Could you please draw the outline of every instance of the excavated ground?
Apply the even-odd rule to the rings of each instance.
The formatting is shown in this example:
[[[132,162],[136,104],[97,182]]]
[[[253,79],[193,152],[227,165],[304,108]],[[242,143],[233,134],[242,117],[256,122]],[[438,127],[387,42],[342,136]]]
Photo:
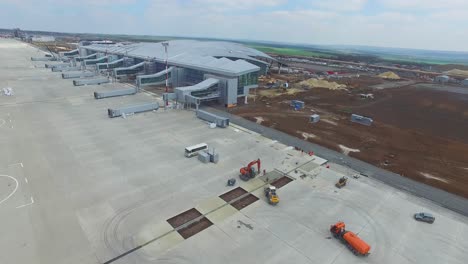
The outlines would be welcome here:
[[[261,124],[336,150],[349,153],[349,155],[405,176],[468,198],[468,94],[452,93],[418,88],[411,86],[391,89],[373,90],[369,87],[377,82],[369,79],[360,85],[359,81],[347,80],[355,89],[343,90],[332,90],[316,88],[290,95],[285,94],[274,97],[256,97],[255,101],[251,98],[248,105],[242,105],[229,111],[235,114]],[[351,112],[374,118],[374,124],[370,127],[350,122]],[[295,112],[289,105],[292,99],[303,100],[306,108]],[[315,124],[309,123],[307,118],[314,113],[320,114],[321,121]],[[375,99],[362,99],[360,94],[364,92],[374,93]]]

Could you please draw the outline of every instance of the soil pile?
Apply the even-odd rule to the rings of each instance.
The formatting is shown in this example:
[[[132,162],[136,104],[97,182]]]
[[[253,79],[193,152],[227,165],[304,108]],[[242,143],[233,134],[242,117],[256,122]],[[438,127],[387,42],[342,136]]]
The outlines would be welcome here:
[[[444,72],[444,74],[451,75],[456,75],[461,76],[468,77],[468,71],[461,70],[457,69],[454,69]]]
[[[345,89],[346,87],[347,86],[343,84],[339,84],[335,82],[331,82],[321,79],[312,78],[307,80],[306,80],[299,83],[300,86],[308,88],[326,88],[332,90],[336,90]]]
[[[389,71],[390,72],[385,72],[378,75],[380,77],[386,79],[397,80],[401,79],[398,75],[394,73]]]
[[[293,95],[300,92],[305,92],[302,90],[294,88],[291,88],[286,90],[282,89],[276,89],[260,90],[257,94],[261,97],[266,97],[271,98],[283,95]]]

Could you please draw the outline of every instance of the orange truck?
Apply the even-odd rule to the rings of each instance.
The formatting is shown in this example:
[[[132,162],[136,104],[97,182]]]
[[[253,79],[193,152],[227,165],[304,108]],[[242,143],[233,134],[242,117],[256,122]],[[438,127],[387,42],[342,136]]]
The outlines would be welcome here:
[[[343,242],[355,255],[359,255],[366,256],[370,254],[369,252],[371,248],[367,243],[358,237],[355,233],[348,231],[345,230],[345,223],[343,222],[338,222],[330,227],[330,231],[333,235],[336,238]]]

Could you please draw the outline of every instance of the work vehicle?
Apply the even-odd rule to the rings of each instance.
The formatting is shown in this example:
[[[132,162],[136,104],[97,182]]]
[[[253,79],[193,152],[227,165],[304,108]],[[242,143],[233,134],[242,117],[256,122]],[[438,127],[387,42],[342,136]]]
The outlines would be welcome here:
[[[267,199],[269,203],[270,204],[275,205],[279,203],[279,198],[276,192],[276,187],[274,186],[267,186],[269,187],[265,187],[264,192]]]
[[[227,182],[227,186],[234,186],[236,182],[236,179],[232,178],[230,178]]]
[[[345,223],[341,221],[340,221],[330,227],[330,231],[333,235],[334,237],[338,239],[346,245],[355,255],[359,255],[366,256],[370,254],[369,252],[371,248],[367,243],[359,238],[355,233],[348,231],[345,230]]]
[[[341,177],[337,183],[335,185],[336,187],[341,189],[342,187],[346,186],[348,178],[346,177]]]
[[[435,220],[435,217],[432,215],[428,213],[421,212],[419,213],[414,214],[414,218],[415,220],[424,222],[432,224]]]
[[[202,143],[188,147],[185,148],[185,156],[189,158],[194,156],[198,155],[198,152],[204,150],[208,149],[208,145],[205,143]]]
[[[261,163],[260,159],[256,159],[258,160],[251,161],[246,167],[242,167],[240,170],[240,178],[245,181],[247,181],[254,178],[260,171],[261,167]],[[257,165],[257,170],[253,167],[256,163]]]

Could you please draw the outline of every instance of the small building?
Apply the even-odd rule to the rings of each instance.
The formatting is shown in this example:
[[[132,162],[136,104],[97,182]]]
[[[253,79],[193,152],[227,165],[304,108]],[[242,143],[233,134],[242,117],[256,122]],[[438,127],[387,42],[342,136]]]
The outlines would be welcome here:
[[[468,78],[464,80],[460,83],[464,86],[468,86]]]
[[[450,77],[446,75],[439,75],[441,76],[436,76],[434,80],[434,82],[439,83],[448,83],[450,79]]]
[[[320,115],[316,114],[314,114],[310,116],[310,121],[311,123],[315,123],[319,122],[320,118]]]

